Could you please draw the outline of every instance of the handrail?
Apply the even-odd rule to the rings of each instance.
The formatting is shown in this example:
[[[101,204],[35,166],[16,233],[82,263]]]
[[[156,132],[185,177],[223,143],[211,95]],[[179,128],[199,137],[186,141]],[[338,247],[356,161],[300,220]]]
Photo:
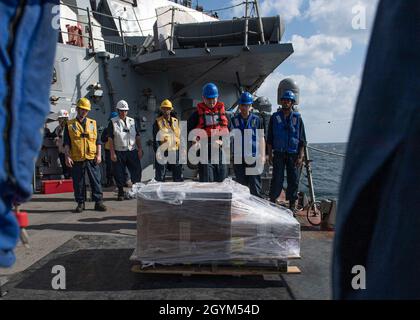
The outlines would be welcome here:
[[[119,42],[115,42],[110,40],[97,38],[92,38],[95,40],[100,41],[106,43],[115,44],[123,46],[124,44]],[[75,35],[83,38],[90,39],[90,37],[88,36],[82,35],[78,33],[74,33],[65,31],[61,31],[61,32],[66,34]],[[134,46],[126,42],[126,46],[131,47],[133,47]]]
[[[135,21],[140,26],[139,22],[158,18],[160,16],[172,11],[172,17],[171,21],[164,25],[157,27],[162,28],[169,25],[171,26],[171,35],[166,40],[169,38],[171,42],[169,45],[169,51],[174,54],[173,48],[174,40],[175,38],[184,39],[196,39],[205,38],[207,39],[243,35],[245,39],[244,42],[246,50],[247,48],[247,39],[249,34],[260,34],[262,43],[264,43],[264,37],[261,17],[259,13],[257,0],[243,1],[233,5],[216,9],[206,10],[205,11],[189,10],[174,6],[156,15],[139,19],[128,19],[121,17],[115,17],[111,15],[96,11],[90,10],[89,7],[85,8],[81,8],[70,4],[63,4],[65,6],[86,12],[88,17],[88,22],[73,19],[65,17],[59,18],[89,26],[89,37],[84,35],[76,34],[78,36],[89,39],[89,42],[94,52],[94,41],[97,40],[106,43],[122,45],[125,55],[127,51],[127,46],[131,46],[125,41],[124,35],[128,34],[141,32],[143,34],[147,31],[154,31],[154,29],[150,29],[135,31],[124,31],[122,27],[122,22],[124,21],[128,22]],[[253,5],[253,10],[256,6],[257,15],[259,19],[259,32],[250,31],[246,26],[245,31],[226,34],[209,36],[174,36],[174,27],[176,23],[174,17],[175,11],[185,12],[206,13],[210,13],[232,9],[246,4],[245,15],[245,19],[249,19],[249,11],[248,9],[251,2]],[[113,41],[95,38],[92,33],[93,27],[102,28],[106,30],[119,32],[122,38],[122,43],[118,43]],[[105,26],[98,25],[92,22],[91,15],[95,15],[95,14],[113,19],[118,20],[118,24],[117,29]],[[64,31],[60,31],[67,34],[75,34]]]
[[[60,21],[62,19],[70,21],[79,23],[83,24],[88,25],[88,22],[81,21],[69,18],[64,17],[60,17]]]
[[[119,32],[120,30],[114,28],[110,28],[105,26],[97,25],[93,23],[92,24],[93,27],[102,28],[108,30],[115,31]]]

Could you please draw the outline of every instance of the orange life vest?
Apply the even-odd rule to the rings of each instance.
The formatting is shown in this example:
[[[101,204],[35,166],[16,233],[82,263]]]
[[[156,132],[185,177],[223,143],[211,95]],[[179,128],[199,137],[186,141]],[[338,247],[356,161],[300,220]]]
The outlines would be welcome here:
[[[206,131],[208,137],[215,136],[223,136],[229,134],[228,125],[228,120],[226,116],[223,102],[219,102],[212,108],[208,107],[203,101],[197,105],[197,110],[199,121],[197,128],[202,129]]]

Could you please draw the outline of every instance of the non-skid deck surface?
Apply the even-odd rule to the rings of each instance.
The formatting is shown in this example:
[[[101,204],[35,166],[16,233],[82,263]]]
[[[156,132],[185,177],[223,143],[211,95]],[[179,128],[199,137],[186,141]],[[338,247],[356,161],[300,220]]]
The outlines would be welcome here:
[[[2,299],[159,299],[163,300],[182,299],[206,299],[210,300],[225,299],[327,299],[331,298],[330,279],[331,252],[333,232],[303,231],[301,245],[301,259],[291,261],[291,265],[299,267],[301,274],[261,275],[249,275],[238,277],[219,275],[193,275],[189,277],[173,274],[157,274],[135,273],[131,271],[133,265],[130,261],[136,242],[136,200],[120,202],[116,201],[114,192],[105,192],[104,196],[108,208],[108,212],[96,212],[92,210],[94,203],[88,203],[88,210],[80,214],[72,213],[75,206],[72,194],[48,195],[35,195],[32,201],[23,205],[21,209],[30,213],[30,224],[29,231],[31,248],[27,249],[19,245],[16,251],[18,261],[13,268],[0,270],[0,284],[3,290],[9,292]],[[52,268],[57,265],[64,265],[66,273],[66,290],[60,291],[54,290],[51,285],[53,277]]]

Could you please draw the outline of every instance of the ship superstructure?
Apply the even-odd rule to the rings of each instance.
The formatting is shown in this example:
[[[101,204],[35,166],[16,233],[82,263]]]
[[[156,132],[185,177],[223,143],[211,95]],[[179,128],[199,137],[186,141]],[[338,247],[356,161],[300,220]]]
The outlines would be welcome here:
[[[222,99],[229,110],[235,107],[240,94],[244,89],[254,93],[263,82],[293,51],[292,44],[280,43],[284,30],[284,24],[279,16],[272,17],[250,16],[251,6],[258,12],[258,1],[237,4],[243,9],[243,17],[222,21],[216,18],[215,11],[193,10],[190,1],[142,0],[125,1],[113,0],[92,1],[82,0],[65,0],[60,3],[60,33],[56,56],[51,94],[51,111],[54,113],[61,109],[67,109],[72,117],[75,113],[75,102],[81,97],[88,97],[92,103],[91,117],[97,120],[100,130],[105,128],[110,113],[118,100],[123,99],[130,104],[130,116],[136,119],[142,132],[142,142],[145,154],[142,160],[144,181],[153,178],[152,124],[158,112],[158,107],[161,101],[168,98],[172,100],[179,119],[185,121],[201,99],[201,87],[210,80],[218,85]],[[53,175],[56,170],[54,164],[45,165],[49,156],[40,155],[45,161],[38,162],[38,168],[42,175]]]

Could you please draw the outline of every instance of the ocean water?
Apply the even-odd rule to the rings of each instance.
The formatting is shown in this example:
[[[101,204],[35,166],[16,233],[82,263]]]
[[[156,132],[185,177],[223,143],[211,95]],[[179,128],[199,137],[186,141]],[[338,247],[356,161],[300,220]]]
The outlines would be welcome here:
[[[345,158],[333,155],[324,154],[309,148],[309,156],[312,161],[313,159],[312,166],[313,179],[315,194],[317,200],[326,199],[332,199],[337,200],[338,198],[340,182]],[[325,143],[323,144],[308,144],[312,147],[330,152],[341,154],[345,154],[347,143]],[[300,186],[300,190],[307,193],[307,182],[306,175],[302,174]]]

